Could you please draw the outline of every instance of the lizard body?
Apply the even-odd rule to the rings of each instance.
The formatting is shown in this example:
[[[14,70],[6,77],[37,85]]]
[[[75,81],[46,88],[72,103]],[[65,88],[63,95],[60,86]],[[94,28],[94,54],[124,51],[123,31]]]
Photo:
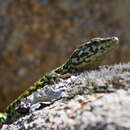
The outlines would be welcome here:
[[[104,38],[95,38],[88,41],[83,42],[83,43],[80,47],[75,50],[74,51],[70,57],[66,62],[66,63],[59,67],[46,74],[39,80],[35,82],[34,83],[32,86],[30,86],[28,90],[27,90],[20,96],[9,105],[6,109],[4,113],[0,113],[0,124],[4,124],[9,123],[16,120],[19,116],[23,115],[24,111],[23,113],[19,111],[18,112],[19,105],[20,107],[21,100],[27,97],[37,90],[42,88],[46,85],[51,84],[53,84],[55,79],[62,76],[67,73],[72,74],[81,71],[85,69],[87,70],[94,69],[99,66],[101,61],[104,57],[104,55],[111,51],[116,45],[119,41],[117,37],[108,37]]]

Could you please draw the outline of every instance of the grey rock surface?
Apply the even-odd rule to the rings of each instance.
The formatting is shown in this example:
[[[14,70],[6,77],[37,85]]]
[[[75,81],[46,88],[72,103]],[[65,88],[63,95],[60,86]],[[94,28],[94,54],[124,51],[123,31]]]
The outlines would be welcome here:
[[[67,87],[63,93],[62,98],[43,108],[20,118],[15,122],[9,125],[4,125],[1,130],[25,130],[23,129],[34,130],[52,129],[61,130],[85,130],[83,129],[90,130],[130,130],[130,63],[125,64],[120,64],[108,67],[106,66],[96,70],[88,72],[88,71],[71,76],[70,78],[65,80],[61,80],[55,84],[56,87],[61,85],[63,87]]]

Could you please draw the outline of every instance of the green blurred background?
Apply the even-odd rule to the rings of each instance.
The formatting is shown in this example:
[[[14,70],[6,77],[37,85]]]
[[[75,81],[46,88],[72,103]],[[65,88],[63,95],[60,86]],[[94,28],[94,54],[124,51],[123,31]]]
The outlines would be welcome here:
[[[81,41],[87,40],[95,37],[118,36],[120,40],[120,46],[117,51],[116,51],[103,61],[106,64],[110,64],[130,61],[130,0],[98,0],[57,0],[0,0],[0,91],[0,111],[3,111],[5,107],[26,89],[36,80],[40,78],[42,75],[60,65],[65,62],[65,61],[72,52],[73,49],[79,45],[80,45]]]

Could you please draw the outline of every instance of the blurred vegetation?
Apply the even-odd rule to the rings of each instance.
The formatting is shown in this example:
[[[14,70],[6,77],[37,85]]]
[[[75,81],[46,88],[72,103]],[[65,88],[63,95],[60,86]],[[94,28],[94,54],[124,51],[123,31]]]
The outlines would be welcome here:
[[[110,36],[114,35],[119,37],[120,41],[120,47],[117,51],[113,53],[106,59],[103,62],[107,64],[111,64],[121,62],[119,61],[125,62],[130,61],[130,39],[129,34],[130,31],[129,26],[130,20],[129,16],[130,12],[130,7],[129,9],[130,1],[128,0],[123,1],[121,0],[112,0],[106,1],[102,0],[98,1],[94,0],[80,0],[78,1],[70,0],[18,0],[1,0],[0,3],[0,78],[1,76],[0,85],[0,111],[3,111],[5,107],[26,89],[36,80],[38,79],[45,73],[64,63],[67,58],[71,53],[74,48],[81,44],[79,42],[95,37],[101,37]]]

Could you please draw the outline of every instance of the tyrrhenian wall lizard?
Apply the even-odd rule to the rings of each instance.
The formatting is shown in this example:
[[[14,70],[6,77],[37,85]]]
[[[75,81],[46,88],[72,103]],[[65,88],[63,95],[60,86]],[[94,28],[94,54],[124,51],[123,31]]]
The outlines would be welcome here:
[[[0,113],[0,124],[4,124],[9,123],[15,120],[20,116],[24,114],[17,110],[19,109],[22,99],[23,99],[27,97],[37,90],[42,88],[46,85],[54,83],[55,79],[59,77],[61,77],[66,74],[72,74],[81,71],[85,69],[87,70],[94,69],[99,66],[101,61],[104,57],[104,55],[111,51],[117,45],[119,41],[117,37],[108,37],[104,38],[95,38],[88,41],[83,42],[83,43],[80,47],[75,50],[74,51],[70,57],[66,62],[66,63],[59,67],[53,70],[47,74],[43,76],[40,80],[36,81],[32,86],[30,86],[28,90],[27,90],[20,96],[9,105],[6,109],[4,113]]]

